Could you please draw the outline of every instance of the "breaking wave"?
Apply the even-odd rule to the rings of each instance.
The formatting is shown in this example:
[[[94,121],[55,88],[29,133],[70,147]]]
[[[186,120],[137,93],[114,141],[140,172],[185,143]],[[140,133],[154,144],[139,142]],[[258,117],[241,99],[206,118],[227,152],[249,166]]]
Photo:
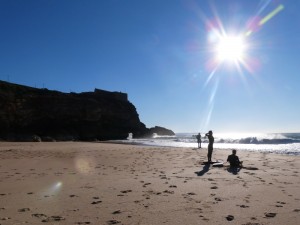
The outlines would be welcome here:
[[[246,134],[218,134],[214,135],[215,139],[215,143],[220,143],[241,144],[285,144],[300,143],[300,133],[278,133],[274,134],[255,134],[251,136],[249,136]],[[194,135],[196,134],[190,134],[184,133],[186,134],[177,134],[176,137],[176,141],[183,142],[196,142]],[[203,137],[202,136],[202,140],[203,144],[208,142],[207,138]]]
[[[252,151],[269,152],[279,153],[283,154],[287,154],[300,155],[300,133],[284,133],[262,134],[233,134],[225,133],[223,134],[214,134],[215,141],[214,146],[215,148],[226,149],[230,149],[235,148],[235,149]],[[121,142],[124,142],[145,145],[157,146],[174,147],[190,147],[194,148],[197,146],[195,137],[196,133],[178,133],[173,136],[163,136],[155,135],[151,138],[139,139],[132,139]],[[203,148],[206,148],[208,144],[208,139],[202,136],[202,144]]]

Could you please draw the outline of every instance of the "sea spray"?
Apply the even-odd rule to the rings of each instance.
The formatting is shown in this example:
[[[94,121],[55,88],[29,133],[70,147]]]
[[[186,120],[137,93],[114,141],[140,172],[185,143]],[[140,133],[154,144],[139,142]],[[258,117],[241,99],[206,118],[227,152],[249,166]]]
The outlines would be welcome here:
[[[218,134],[214,134],[215,139],[214,148],[227,149],[234,149],[250,151],[269,152],[284,154],[300,155],[300,133],[276,133],[254,134],[229,134],[231,133]],[[197,148],[197,141],[195,137],[196,133],[178,133],[173,136],[162,136],[156,135],[151,138],[137,139],[130,139],[122,141],[122,142],[146,145],[168,147],[186,147]],[[208,139],[202,136],[202,148],[207,148],[208,143]]]

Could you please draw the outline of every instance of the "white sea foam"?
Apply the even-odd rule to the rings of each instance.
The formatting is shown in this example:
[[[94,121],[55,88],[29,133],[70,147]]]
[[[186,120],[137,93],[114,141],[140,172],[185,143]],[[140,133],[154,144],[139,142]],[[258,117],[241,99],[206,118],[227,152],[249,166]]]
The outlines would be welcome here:
[[[234,149],[250,151],[269,152],[284,154],[300,155],[300,133],[275,133],[273,134],[214,134],[215,139],[214,148],[227,149]],[[195,133],[180,133],[173,136],[163,136],[155,135],[154,137],[145,139],[136,139],[124,140],[123,142],[127,142],[138,144],[155,146],[174,147],[190,147],[194,148],[197,147]],[[202,136],[202,147],[207,148],[208,143],[208,139]]]

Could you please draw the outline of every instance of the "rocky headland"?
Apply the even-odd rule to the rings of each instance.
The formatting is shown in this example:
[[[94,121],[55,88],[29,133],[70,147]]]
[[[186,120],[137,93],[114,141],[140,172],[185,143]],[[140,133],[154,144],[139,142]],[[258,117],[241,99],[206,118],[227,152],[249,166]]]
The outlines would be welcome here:
[[[76,140],[85,141],[126,139],[131,132],[134,138],[153,136],[153,132],[159,135],[174,135],[173,131],[160,127],[148,128],[140,121],[139,116],[134,105],[128,101],[127,93],[117,92],[112,92],[96,89],[92,92],[74,93],[65,93],[49,90],[45,88],[41,89],[0,81],[0,139],[8,141],[65,141]]]

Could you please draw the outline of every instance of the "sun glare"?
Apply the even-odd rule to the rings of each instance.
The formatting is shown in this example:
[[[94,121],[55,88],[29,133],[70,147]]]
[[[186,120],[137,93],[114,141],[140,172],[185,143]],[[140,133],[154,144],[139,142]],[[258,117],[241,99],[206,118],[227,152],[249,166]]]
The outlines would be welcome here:
[[[217,60],[221,62],[225,61],[232,62],[238,62],[242,61],[245,56],[246,52],[246,47],[244,39],[240,36],[223,36],[225,37],[220,37],[218,42],[217,43],[216,48]]]
[[[227,76],[222,76],[224,74],[238,74],[244,84],[248,87],[246,77],[249,73],[255,75],[255,71],[259,68],[261,63],[256,55],[255,48],[259,47],[259,43],[255,43],[256,38],[253,36],[256,32],[260,31],[263,26],[285,8],[282,4],[278,5],[275,9],[264,16],[262,15],[265,8],[272,3],[274,2],[270,0],[263,4],[261,8],[259,8],[258,12],[245,21],[245,26],[239,27],[234,26],[235,22],[230,25],[228,20],[223,22],[218,15],[219,14],[213,4],[213,10],[214,18],[208,19],[203,12],[203,18],[205,23],[207,34],[207,52],[210,54],[205,66],[209,73],[203,87],[207,87],[209,83],[215,83],[215,87],[211,92],[210,99],[208,105],[209,110],[208,110],[203,123],[205,127],[209,124],[213,110],[217,90],[219,86],[220,78],[217,74],[221,69],[222,78]],[[225,23],[229,27],[224,27]]]
[[[260,63],[258,60],[253,57],[254,50],[252,46],[259,46],[253,42],[254,38],[248,38],[258,31],[269,21],[280,12],[285,8],[282,4],[278,5],[275,9],[262,18],[258,16],[262,11],[268,3],[264,7],[260,9],[258,13],[249,19],[245,27],[234,27],[232,26],[225,28],[222,21],[218,16],[217,13],[215,18],[211,20],[206,20],[207,38],[209,46],[208,48],[210,53],[212,53],[212,57],[208,60],[206,65],[210,73],[205,84],[207,84],[221,67],[222,64],[226,63],[234,66],[237,70],[240,75],[243,76],[243,71],[244,69],[251,73],[252,73],[259,67]]]

